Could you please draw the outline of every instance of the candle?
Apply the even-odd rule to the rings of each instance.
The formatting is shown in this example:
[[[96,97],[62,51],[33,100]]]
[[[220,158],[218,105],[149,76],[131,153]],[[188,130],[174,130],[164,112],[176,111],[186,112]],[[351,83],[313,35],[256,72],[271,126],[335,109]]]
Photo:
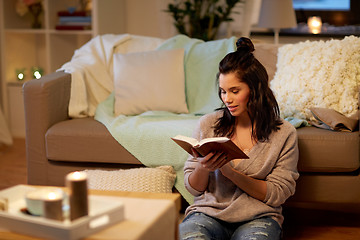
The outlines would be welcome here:
[[[33,215],[46,217],[53,219],[62,220],[62,216],[63,214],[62,209],[62,205],[65,194],[60,188],[52,187],[43,187],[26,193],[25,198],[26,203],[28,212]]]
[[[44,217],[49,219],[58,220],[62,221],[63,219],[62,202],[63,204],[63,195],[58,192],[54,191],[50,192],[49,192],[43,202],[43,213]]]
[[[8,199],[6,198],[0,197],[0,211],[8,211]]]
[[[309,17],[308,20],[308,26],[311,33],[316,34],[320,33],[321,32],[322,24],[321,18],[317,16],[312,16],[314,17]]]
[[[66,186],[68,187],[69,193],[70,215],[70,220],[74,220],[83,216],[87,216],[88,214],[88,196],[87,181],[87,177],[86,173],[82,172],[71,172],[73,173],[69,173],[66,177]]]

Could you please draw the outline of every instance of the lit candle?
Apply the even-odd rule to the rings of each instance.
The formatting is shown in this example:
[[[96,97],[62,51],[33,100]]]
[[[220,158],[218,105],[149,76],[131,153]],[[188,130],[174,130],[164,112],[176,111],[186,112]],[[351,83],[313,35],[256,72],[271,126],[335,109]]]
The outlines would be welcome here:
[[[62,220],[63,218],[62,204],[65,196],[65,194],[60,188],[52,187],[43,187],[26,193],[25,198],[27,209],[32,215],[41,216],[46,217],[51,219]]]
[[[58,220],[62,221],[63,219],[62,202],[63,204],[63,195],[58,192],[54,191],[50,192],[49,192],[43,202],[43,215],[44,217],[49,219]]]
[[[83,216],[87,216],[88,214],[88,194],[87,181],[87,177],[86,173],[82,172],[71,172],[73,173],[69,173],[66,177],[66,186],[68,187],[69,193],[70,215],[70,220],[74,220]]]
[[[320,17],[316,16],[312,16],[314,17],[309,17],[308,19],[308,23],[309,31],[314,34],[317,34],[321,32],[322,25],[322,21]]]

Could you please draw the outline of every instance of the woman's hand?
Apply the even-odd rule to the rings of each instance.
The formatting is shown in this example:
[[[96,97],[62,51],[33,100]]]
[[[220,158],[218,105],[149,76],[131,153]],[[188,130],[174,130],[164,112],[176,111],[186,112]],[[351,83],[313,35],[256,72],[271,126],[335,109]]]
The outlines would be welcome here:
[[[221,167],[228,162],[228,161],[225,154],[219,152],[217,153],[214,152],[210,153],[204,157],[200,157],[200,154],[194,149],[192,149],[193,155],[199,163],[192,173],[190,175],[188,179],[189,183],[191,187],[200,192],[204,192],[208,185],[209,173]]]
[[[220,168],[228,162],[227,155],[221,152],[212,152],[207,155],[204,157],[199,157],[199,154],[195,151],[197,150],[193,150],[193,152],[199,162],[202,166],[204,168],[208,170],[209,171],[214,171],[219,168]]]

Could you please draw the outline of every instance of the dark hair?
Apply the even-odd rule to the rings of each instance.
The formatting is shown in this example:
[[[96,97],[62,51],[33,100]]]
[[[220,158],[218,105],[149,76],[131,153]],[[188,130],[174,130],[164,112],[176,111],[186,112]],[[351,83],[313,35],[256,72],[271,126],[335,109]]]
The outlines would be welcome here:
[[[272,131],[277,131],[282,123],[280,119],[280,113],[278,105],[274,95],[268,84],[268,75],[263,65],[254,57],[253,52],[255,49],[253,44],[249,38],[242,37],[237,40],[236,44],[237,50],[226,55],[219,63],[219,72],[217,76],[217,82],[219,85],[219,75],[222,74],[235,73],[239,80],[247,84],[250,90],[249,100],[247,104],[248,113],[250,117],[252,125],[252,138],[258,141],[264,141],[268,139]],[[215,136],[224,136],[231,137],[234,133],[234,128],[235,118],[225,106],[217,110],[223,110],[223,115],[217,121],[214,127]],[[218,94],[221,100],[221,93],[220,88]]]

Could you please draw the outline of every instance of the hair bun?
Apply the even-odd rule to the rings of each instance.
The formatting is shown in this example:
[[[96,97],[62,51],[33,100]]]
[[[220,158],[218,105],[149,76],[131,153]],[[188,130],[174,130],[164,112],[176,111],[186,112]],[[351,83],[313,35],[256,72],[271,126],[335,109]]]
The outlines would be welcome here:
[[[237,51],[241,51],[252,52],[255,50],[254,46],[252,42],[249,38],[243,37],[242,37],[238,39],[236,43]]]

